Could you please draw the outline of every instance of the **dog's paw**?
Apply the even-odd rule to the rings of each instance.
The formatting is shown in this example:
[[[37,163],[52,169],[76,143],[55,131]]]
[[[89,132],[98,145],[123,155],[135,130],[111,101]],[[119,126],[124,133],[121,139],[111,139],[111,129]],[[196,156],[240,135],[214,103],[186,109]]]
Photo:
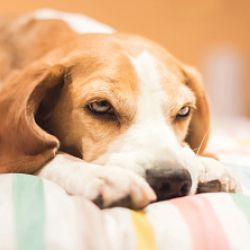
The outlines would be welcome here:
[[[156,199],[156,195],[147,182],[141,177],[135,173],[129,170],[124,169],[117,167],[99,167],[103,169],[101,169],[96,171],[96,178],[102,182],[97,189],[93,197],[89,189],[86,193],[89,197],[92,200],[101,208],[117,206],[127,207],[135,209],[139,209],[144,207]]]
[[[59,154],[40,171],[39,175],[44,177],[60,185],[68,193],[72,195],[81,195],[95,202],[98,206],[102,208],[116,206],[120,206],[139,209],[144,207],[156,199],[156,195],[147,182],[141,177],[132,171],[118,167],[104,166],[95,165],[65,154]]]
[[[214,192],[241,192],[242,188],[240,184],[236,178],[233,175],[223,164],[218,161],[214,159],[203,157],[202,163],[203,165],[202,173],[201,173],[198,184],[197,193]]]
[[[93,201],[102,208],[116,206],[121,206],[135,209],[139,209],[144,207],[148,204],[156,199],[156,195],[147,182],[142,177],[131,171],[118,167],[102,166],[91,164],[77,158],[64,154],[58,154],[53,160],[46,164],[44,168],[37,173],[41,176],[46,178],[58,184],[68,193],[72,195],[81,195]]]
[[[210,179],[204,179],[200,180],[198,184],[197,193],[216,192],[234,192],[232,193],[240,192],[241,190],[240,184],[238,183],[236,179],[232,177],[232,175],[225,174],[218,179],[208,180]]]
[[[69,173],[67,186],[66,191],[71,194],[76,195],[82,195],[93,201],[95,203],[102,208],[117,206],[127,207],[135,209],[139,209],[144,207],[148,204],[156,199],[154,192],[144,179],[131,171],[117,167],[103,166],[98,166],[82,166],[75,171],[71,173]]]

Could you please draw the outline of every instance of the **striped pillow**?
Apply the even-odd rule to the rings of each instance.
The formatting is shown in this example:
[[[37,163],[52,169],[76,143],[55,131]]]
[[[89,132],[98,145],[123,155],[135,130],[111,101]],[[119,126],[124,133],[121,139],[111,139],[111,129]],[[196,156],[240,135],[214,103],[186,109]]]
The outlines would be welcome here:
[[[101,210],[89,201],[81,197],[67,195],[62,189],[53,183],[34,176],[17,174],[0,175],[0,219],[1,223],[0,232],[0,249],[32,250],[83,249],[127,249],[140,250],[153,249],[193,249],[197,250],[208,249],[250,249],[250,197],[239,194],[232,194],[214,193],[191,196],[152,204],[143,211],[135,211],[123,208],[117,208]]]

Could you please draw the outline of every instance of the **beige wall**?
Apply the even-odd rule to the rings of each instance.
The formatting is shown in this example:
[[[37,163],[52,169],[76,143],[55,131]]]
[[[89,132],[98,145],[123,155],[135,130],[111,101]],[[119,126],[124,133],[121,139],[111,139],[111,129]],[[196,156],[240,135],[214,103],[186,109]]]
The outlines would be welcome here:
[[[180,59],[190,64],[193,64],[204,71],[204,61],[206,61],[207,55],[214,49],[226,47],[236,51],[245,68],[243,71],[243,79],[246,72],[246,78],[239,83],[239,87],[244,86],[242,93],[238,94],[235,99],[239,98],[245,100],[250,99],[250,67],[250,0],[211,0],[205,1],[191,0],[187,1],[179,0],[118,0],[50,0],[41,1],[37,0],[12,0],[2,1],[0,11],[0,15],[15,15],[35,8],[44,7],[51,7],[69,11],[75,11],[84,13],[106,23],[111,25],[120,30],[137,33],[148,37],[157,41],[163,45]],[[250,101],[249,101],[244,112],[250,114]],[[224,96],[225,98],[227,89],[224,89]]]

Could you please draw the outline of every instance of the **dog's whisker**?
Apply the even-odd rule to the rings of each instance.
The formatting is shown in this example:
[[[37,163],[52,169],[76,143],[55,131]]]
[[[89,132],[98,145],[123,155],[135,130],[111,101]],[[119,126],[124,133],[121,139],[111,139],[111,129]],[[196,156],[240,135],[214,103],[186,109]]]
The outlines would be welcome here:
[[[194,152],[198,155],[200,152],[202,147],[205,143],[205,141],[207,137],[209,132],[207,131],[204,135],[198,148],[194,149]]]

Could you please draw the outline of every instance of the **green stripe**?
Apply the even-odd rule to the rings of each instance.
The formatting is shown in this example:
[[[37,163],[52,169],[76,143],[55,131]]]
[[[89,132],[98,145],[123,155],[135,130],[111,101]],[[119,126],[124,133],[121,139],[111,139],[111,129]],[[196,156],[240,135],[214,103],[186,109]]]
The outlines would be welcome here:
[[[240,194],[231,194],[231,197],[232,199],[238,207],[245,215],[247,219],[249,224],[250,224],[250,198],[247,196]]]
[[[45,214],[44,193],[42,180],[39,178],[34,176],[21,174],[15,174],[13,177],[13,196],[15,219],[16,247],[16,250],[45,250],[44,232],[45,218]]]

